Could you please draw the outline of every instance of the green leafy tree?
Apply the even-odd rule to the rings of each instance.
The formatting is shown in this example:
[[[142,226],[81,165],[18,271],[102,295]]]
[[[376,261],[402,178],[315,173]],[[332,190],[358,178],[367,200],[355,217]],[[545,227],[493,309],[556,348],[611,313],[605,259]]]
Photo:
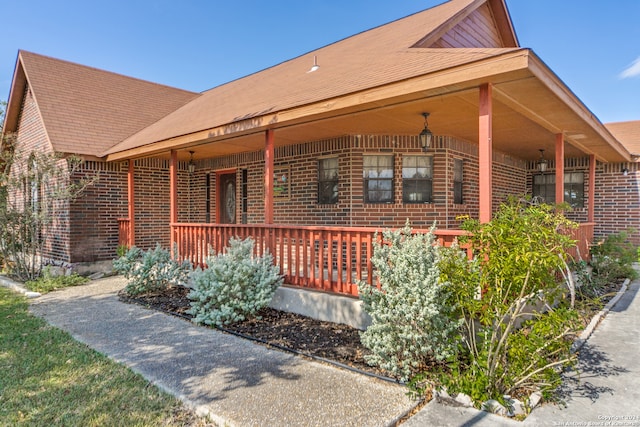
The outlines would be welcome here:
[[[457,332],[459,323],[454,317],[448,293],[448,284],[441,281],[438,264],[440,260],[439,249],[434,240],[433,230],[425,234],[413,233],[408,223],[403,230],[385,232],[375,246],[372,261],[380,285],[379,289],[364,282],[359,284],[359,292],[366,311],[371,316],[372,324],[361,335],[361,342],[373,353],[365,357],[367,363],[381,367],[405,381],[437,361],[443,361],[455,355],[457,344]]]
[[[562,286],[555,277],[565,267],[566,251],[575,244],[563,231],[576,225],[568,220],[551,206],[535,204],[525,200],[512,199],[501,207],[489,224],[467,219],[462,228],[469,232],[468,239],[477,253],[472,261],[452,253],[441,264],[444,279],[452,282],[456,302],[465,324],[464,343],[467,354],[453,368],[453,374],[443,380],[452,391],[465,392],[478,402],[491,398],[502,399],[502,395],[538,388],[548,392],[560,382],[557,367],[571,363],[574,358],[570,351],[573,336],[578,327],[576,314],[573,310],[552,308],[562,290]]]

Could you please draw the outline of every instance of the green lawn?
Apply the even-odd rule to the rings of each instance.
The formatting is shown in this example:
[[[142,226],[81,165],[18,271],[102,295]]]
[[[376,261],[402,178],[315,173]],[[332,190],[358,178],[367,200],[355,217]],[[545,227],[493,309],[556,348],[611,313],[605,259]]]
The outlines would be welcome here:
[[[26,298],[0,287],[0,426],[26,425],[36,426],[166,426],[207,425],[205,421],[197,418],[176,399],[162,392],[139,375],[74,340],[66,333],[29,314]]]

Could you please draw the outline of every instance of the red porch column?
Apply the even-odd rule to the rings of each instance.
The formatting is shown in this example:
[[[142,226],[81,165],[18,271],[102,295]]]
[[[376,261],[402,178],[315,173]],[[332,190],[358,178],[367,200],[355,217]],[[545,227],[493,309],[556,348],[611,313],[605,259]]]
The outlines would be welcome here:
[[[273,224],[273,190],[274,168],[274,132],[272,129],[268,129],[265,134],[265,180],[264,184],[265,188],[265,200],[264,209],[265,213],[264,216],[265,224]]]
[[[490,221],[492,217],[492,85],[488,83],[480,85],[479,96],[479,219],[482,224]]]
[[[177,180],[177,150],[171,150],[170,155],[169,173],[170,177],[170,196],[170,224],[176,223],[178,219],[178,194],[177,187],[178,189]],[[172,227],[171,228],[170,246],[173,248],[175,242],[175,238]]]
[[[129,228],[128,242],[130,247],[135,245],[135,206],[134,183],[134,160],[130,159],[128,163],[127,187],[128,189],[128,206]]]
[[[595,180],[596,162],[595,155],[591,154],[589,157],[589,168],[588,183],[589,187],[588,194],[588,209],[587,211],[588,215],[587,222],[591,223],[595,222]]]
[[[555,194],[556,192],[556,204],[564,203],[564,147],[564,138],[562,133],[558,133],[560,134],[556,134],[555,153],[555,157],[556,175],[555,179],[556,183]]]

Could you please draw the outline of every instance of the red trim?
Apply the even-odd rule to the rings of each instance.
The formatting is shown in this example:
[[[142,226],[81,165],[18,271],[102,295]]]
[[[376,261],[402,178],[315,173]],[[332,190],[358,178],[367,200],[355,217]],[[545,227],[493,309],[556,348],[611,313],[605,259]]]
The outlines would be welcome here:
[[[265,134],[265,190],[265,201],[264,208],[265,224],[273,224],[273,185],[274,163],[274,132],[272,129],[268,129]]]
[[[556,175],[556,204],[560,204],[564,202],[564,158],[565,160],[564,151],[564,138],[562,133],[558,133],[560,134],[556,134],[555,151]]]
[[[177,150],[171,150],[170,157],[169,171],[170,179],[170,222],[173,223],[177,222],[178,216],[178,206],[177,163]],[[172,248],[176,240],[173,233],[171,233],[170,243]]]
[[[237,168],[230,169],[218,170],[215,172],[216,182],[215,186],[216,190],[216,223],[220,224],[222,220],[222,214],[221,210],[222,202],[221,198],[222,192],[221,181],[223,181],[219,178],[223,175],[232,174],[237,174]],[[236,178],[237,181],[237,175]]]
[[[135,244],[135,211],[134,178],[134,160],[130,159],[128,162],[128,173],[127,177],[128,191],[128,214],[129,220],[128,239],[128,243],[129,247],[134,246]]]
[[[490,221],[492,216],[492,85],[488,83],[480,85],[479,98],[479,218],[480,222],[485,223]]]
[[[595,190],[596,168],[596,162],[595,155],[591,154],[589,157],[589,171],[588,182],[589,186],[588,195],[588,216],[587,221],[590,223],[595,223]]]

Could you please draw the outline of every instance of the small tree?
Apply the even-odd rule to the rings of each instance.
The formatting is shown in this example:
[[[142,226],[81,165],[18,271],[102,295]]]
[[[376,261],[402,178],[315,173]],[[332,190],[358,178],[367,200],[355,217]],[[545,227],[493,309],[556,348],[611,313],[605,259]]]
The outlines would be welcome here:
[[[405,380],[422,371],[435,361],[442,361],[454,355],[457,347],[457,330],[460,323],[452,316],[453,310],[448,297],[448,284],[440,281],[439,259],[439,247],[435,244],[432,230],[426,234],[413,233],[408,223],[404,229],[397,231],[385,231],[375,247],[372,259],[380,286],[380,290],[364,282],[359,284],[359,292],[365,309],[372,319],[372,324],[361,335],[362,344],[373,352],[364,358],[369,364],[376,365]]]
[[[3,141],[1,152],[0,185],[0,223],[4,224],[0,232],[0,252],[8,266],[8,273],[21,280],[34,280],[40,276],[43,266],[47,261],[47,253],[52,247],[56,231],[67,227],[69,204],[81,195],[86,187],[98,178],[73,180],[72,176],[80,167],[82,160],[75,156],[63,157],[59,154],[35,152],[28,155],[15,149],[10,137]]]
[[[559,384],[560,378],[556,367],[571,363],[575,357],[570,354],[572,339],[577,327],[576,313],[570,309],[546,307],[547,311],[531,308],[537,305],[554,302],[562,289],[555,276],[565,267],[566,250],[575,244],[563,231],[575,226],[551,206],[534,204],[523,200],[512,199],[507,203],[503,204],[491,222],[482,224],[475,220],[467,220],[462,227],[470,233],[468,238],[476,252],[476,258],[470,261],[458,256],[443,257],[442,269],[444,278],[452,283],[457,304],[464,320],[467,358],[454,367],[453,375],[444,380],[452,391],[465,392],[478,402],[491,398],[502,399],[502,395],[539,388],[547,392]]]

